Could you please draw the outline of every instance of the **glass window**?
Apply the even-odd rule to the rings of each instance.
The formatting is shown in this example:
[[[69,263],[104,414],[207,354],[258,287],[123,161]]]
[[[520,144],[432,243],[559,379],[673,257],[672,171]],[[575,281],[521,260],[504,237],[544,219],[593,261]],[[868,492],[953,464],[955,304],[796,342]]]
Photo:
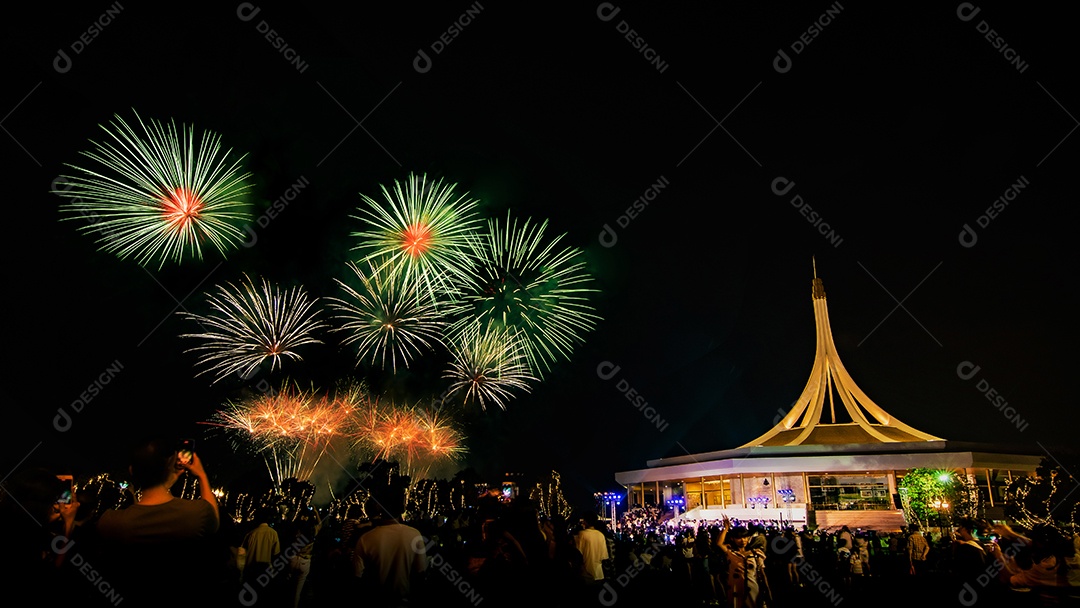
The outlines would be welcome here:
[[[733,504],[737,505],[745,502],[742,489],[742,480],[738,477],[733,477],[728,480],[731,493],[730,494],[730,499],[727,504]]]
[[[688,492],[686,495],[686,505],[685,509],[688,511],[695,508],[701,506],[701,492]]]
[[[785,474],[783,475],[776,475],[773,479],[773,485],[777,506],[783,506],[786,504],[801,503],[805,504],[807,501],[807,494],[803,482],[802,474]]]
[[[816,510],[882,510],[894,508],[888,492],[887,476],[883,473],[865,474],[817,475],[808,477],[810,501],[812,508]]]
[[[730,481],[717,479],[715,480],[707,480],[704,482],[705,500],[705,505],[709,507],[717,507],[730,503]]]

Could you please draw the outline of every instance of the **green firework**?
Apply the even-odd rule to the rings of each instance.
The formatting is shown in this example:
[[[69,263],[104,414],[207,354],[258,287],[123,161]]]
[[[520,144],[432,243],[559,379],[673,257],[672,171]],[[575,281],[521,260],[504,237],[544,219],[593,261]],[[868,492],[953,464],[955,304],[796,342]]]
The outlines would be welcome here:
[[[242,173],[242,156],[234,158],[231,150],[222,151],[220,135],[206,130],[197,136],[193,127],[150,120],[145,122],[136,114],[136,125],[130,125],[117,115],[108,126],[102,126],[107,138],[99,142],[91,141],[92,149],[81,153],[92,163],[85,166],[68,165],[76,174],[62,176],[55,183],[53,192],[67,199],[61,208],[65,219],[86,222],[78,230],[94,237],[99,248],[122,259],[132,258],[143,267],[156,263],[159,270],[169,260],[179,263],[191,258],[202,259],[204,247],[210,246],[224,255],[244,241],[247,235],[244,227],[250,220],[246,196],[251,188],[250,173]]]

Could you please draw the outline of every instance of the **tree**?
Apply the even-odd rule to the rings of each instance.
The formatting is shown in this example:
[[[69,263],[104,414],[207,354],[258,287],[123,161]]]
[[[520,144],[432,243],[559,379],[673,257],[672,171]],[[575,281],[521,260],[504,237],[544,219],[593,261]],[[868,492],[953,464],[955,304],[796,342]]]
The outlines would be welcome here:
[[[918,468],[910,471],[899,481],[898,488],[905,517],[909,523],[917,523],[923,528],[928,528],[935,524],[944,527],[951,527],[956,518],[977,516],[981,510],[981,504],[975,483],[964,475],[948,470]]]
[[[1032,477],[1016,477],[1005,489],[1005,503],[1006,515],[1012,520],[1029,529],[1042,525],[1049,525],[1059,529],[1075,529],[1077,524],[1078,507],[1080,507],[1080,492],[1074,492],[1077,488],[1078,482],[1063,465],[1056,461],[1044,458]],[[1076,470],[1075,466],[1069,468]]]
[[[564,496],[561,486],[561,479],[559,473],[553,470],[546,478],[537,483],[528,497],[535,502],[541,515],[551,517],[556,515],[566,518],[570,518],[573,509]]]

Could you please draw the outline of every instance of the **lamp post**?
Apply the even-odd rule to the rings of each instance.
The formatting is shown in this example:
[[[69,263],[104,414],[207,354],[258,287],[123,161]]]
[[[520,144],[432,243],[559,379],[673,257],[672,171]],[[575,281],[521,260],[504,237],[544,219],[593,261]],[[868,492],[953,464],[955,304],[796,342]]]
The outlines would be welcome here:
[[[674,515],[673,519],[678,519],[680,511],[680,507],[684,507],[686,502],[684,497],[678,496],[673,496],[672,498],[668,499],[667,503],[669,507],[672,507],[674,511]]]
[[[944,513],[946,513],[949,507],[949,503],[943,499],[936,499],[931,503],[938,515],[939,531],[940,537],[944,538]]]
[[[782,502],[786,507],[789,524],[793,525],[792,522],[792,505],[796,500],[794,490],[789,488],[776,490],[781,497]]]
[[[763,508],[767,508],[771,501],[768,496],[750,496],[747,500],[750,504],[750,508],[753,509],[760,504]]]
[[[946,499],[947,491],[953,480],[951,471],[941,471],[937,476],[937,480],[940,484],[942,488],[942,496],[931,503],[938,515],[939,531],[940,537],[944,538],[944,519],[950,506]]]
[[[617,522],[617,505],[621,504],[623,497],[621,493],[615,492],[598,492],[593,496],[602,503],[605,516],[609,517],[613,532],[617,532],[618,525]]]

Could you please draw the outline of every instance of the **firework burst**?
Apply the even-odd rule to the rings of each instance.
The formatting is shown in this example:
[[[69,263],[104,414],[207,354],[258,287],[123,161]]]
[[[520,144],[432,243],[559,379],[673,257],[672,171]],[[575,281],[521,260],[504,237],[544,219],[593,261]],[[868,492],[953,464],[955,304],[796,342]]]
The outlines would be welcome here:
[[[214,373],[214,384],[233,373],[247,379],[267,358],[271,361],[271,372],[281,367],[283,359],[302,360],[296,349],[307,344],[322,344],[314,334],[327,326],[318,317],[318,310],[314,309],[317,299],[312,300],[302,288],[281,289],[263,278],[259,287],[245,275],[240,287],[230,283],[217,286],[217,294],[209,294],[207,298],[213,312],[206,316],[183,312],[179,314],[198,323],[204,331],[200,333],[182,334],[182,338],[195,338],[203,340],[204,344],[184,351],[198,353],[200,364],[206,367],[197,374]]]
[[[71,215],[63,219],[85,219],[88,223],[80,227],[80,231],[95,236],[100,249],[126,259],[130,257],[144,267],[156,262],[160,270],[169,259],[178,263],[189,258],[203,259],[203,246],[210,245],[224,255],[244,241],[246,234],[242,226],[251,219],[245,197],[251,188],[250,173],[241,173],[242,156],[234,159],[231,150],[221,151],[220,135],[206,130],[197,137],[193,127],[153,121],[144,122],[136,113],[137,126],[128,125],[119,115],[107,126],[101,125],[108,138],[100,142],[91,141],[94,150],[81,152],[94,164],[87,166],[66,165],[78,174],[64,177],[53,192],[67,199],[61,210]]]
[[[417,457],[420,445],[418,440],[421,430],[416,417],[411,409],[405,408],[392,408],[383,412],[372,433],[370,440],[377,447],[378,451],[376,458],[381,458],[389,460],[402,458],[407,461],[412,461]]]
[[[593,330],[599,320],[588,300],[588,295],[598,290],[587,287],[592,279],[586,271],[582,252],[575,248],[558,246],[564,234],[549,240],[545,236],[547,220],[537,225],[528,220],[520,224],[508,216],[505,223],[489,219],[487,229],[476,249],[479,270],[468,293],[461,295],[448,313],[456,319],[449,329],[450,335],[455,336],[476,322],[486,328],[515,330],[522,339],[525,357],[532,372],[540,378],[558,358],[569,359],[575,346],[583,342],[583,333]]]
[[[230,401],[205,424],[220,428],[231,436],[234,446],[246,445],[255,452],[263,456],[272,479],[278,486],[288,477],[307,481],[324,455],[332,449],[337,439],[346,442],[351,432],[351,422],[362,392],[348,393],[323,393],[313,390],[303,390],[286,383],[280,391],[258,394],[236,401]]]
[[[415,480],[426,477],[434,468],[458,460],[465,452],[462,435],[449,419],[415,406],[406,406],[389,403],[381,403],[373,400],[368,402],[354,414],[353,435],[353,447],[355,451],[372,462],[383,460],[397,462],[403,473]]]
[[[420,430],[420,434],[417,439],[424,453],[435,460],[458,460],[465,453],[462,434],[453,424],[448,417],[440,416],[437,411],[421,411],[417,413]]]
[[[452,381],[449,390],[453,394],[461,394],[465,404],[476,402],[486,411],[488,404],[497,404],[501,409],[506,409],[506,402],[516,396],[514,391],[531,392],[531,383],[538,380],[530,372],[520,332],[506,328],[484,327],[479,323],[474,323],[461,331],[453,343],[454,359],[442,376]]]
[[[448,417],[439,416],[438,412],[418,409],[413,412],[418,431],[413,438],[415,455],[404,460],[404,473],[409,476],[415,486],[419,481],[437,476],[449,474],[452,466],[463,458],[466,452],[463,442],[463,435]]]
[[[346,333],[345,345],[355,344],[358,354],[357,365],[370,358],[371,365],[379,364],[384,370],[388,365],[396,373],[399,360],[406,368],[412,360],[425,352],[433,350],[435,344],[442,344],[442,335],[445,325],[434,304],[423,294],[418,292],[416,283],[406,284],[396,275],[369,263],[369,271],[366,275],[356,264],[350,263],[350,267],[360,280],[361,289],[354,289],[342,281],[335,279],[345,293],[345,298],[328,298],[331,307],[339,313],[334,317],[343,322],[334,330]]]
[[[400,275],[405,284],[419,283],[418,293],[425,293],[432,299],[456,292],[458,284],[468,281],[472,275],[475,232],[481,221],[474,212],[478,201],[454,193],[455,184],[444,184],[441,179],[430,183],[426,176],[410,175],[404,184],[396,181],[392,191],[381,185],[384,203],[362,194],[365,205],[359,208],[360,216],[352,216],[369,224],[368,230],[351,234],[361,242],[354,248],[362,252],[362,262],[374,262],[380,268]]]

